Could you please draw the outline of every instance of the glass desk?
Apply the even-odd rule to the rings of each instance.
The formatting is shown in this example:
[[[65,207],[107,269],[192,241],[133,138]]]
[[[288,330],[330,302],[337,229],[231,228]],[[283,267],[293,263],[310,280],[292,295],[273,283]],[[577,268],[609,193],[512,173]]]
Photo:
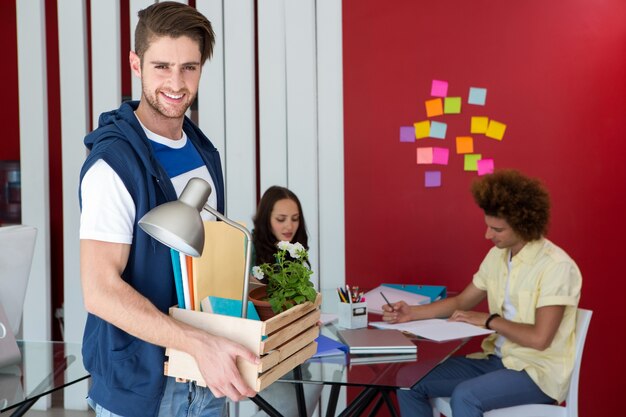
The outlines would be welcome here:
[[[386,362],[380,359],[380,354],[364,363],[365,355],[347,355],[311,358],[293,372],[278,380],[279,383],[292,383],[296,388],[296,397],[300,416],[306,416],[304,395],[300,387],[304,384],[331,385],[331,391],[326,412],[327,417],[335,417],[340,387],[358,387],[362,390],[339,415],[344,416],[356,416],[362,413],[377,399],[370,415],[375,415],[378,408],[385,404],[393,417],[398,415],[389,394],[398,389],[409,389],[439,364],[459,350],[470,339],[463,339],[440,343],[417,338],[412,340],[418,347],[417,355],[405,355],[402,361]],[[322,334],[338,340],[336,324],[329,324],[322,327]],[[272,417],[281,415],[265,405],[263,401],[252,400]],[[263,395],[262,391],[256,400]]]
[[[12,410],[11,416],[21,416],[42,397],[55,391],[66,387],[89,377],[82,364],[81,344],[77,343],[17,341],[22,355],[21,363],[0,369],[0,414],[8,413]]]

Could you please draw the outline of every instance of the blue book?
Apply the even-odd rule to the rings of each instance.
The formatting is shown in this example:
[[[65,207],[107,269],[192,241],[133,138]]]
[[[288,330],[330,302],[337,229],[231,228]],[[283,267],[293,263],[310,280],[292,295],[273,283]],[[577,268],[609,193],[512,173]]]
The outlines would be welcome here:
[[[316,340],[317,344],[317,350],[313,357],[322,357],[340,355],[344,355],[349,350],[348,346],[336,340],[330,338],[326,336],[320,334]]]
[[[179,308],[185,309],[184,294],[183,289],[181,269],[179,252],[173,249],[170,249],[171,256],[174,275],[175,285],[178,303]]]
[[[207,296],[208,302],[202,302],[202,310],[209,313],[225,315],[236,317],[241,317],[242,300],[213,296]],[[260,318],[252,302],[248,300],[247,319],[260,321]]]
[[[401,290],[429,297],[432,302],[442,299],[446,298],[447,294],[446,287],[444,286],[421,285],[395,284],[381,284],[384,286]]]

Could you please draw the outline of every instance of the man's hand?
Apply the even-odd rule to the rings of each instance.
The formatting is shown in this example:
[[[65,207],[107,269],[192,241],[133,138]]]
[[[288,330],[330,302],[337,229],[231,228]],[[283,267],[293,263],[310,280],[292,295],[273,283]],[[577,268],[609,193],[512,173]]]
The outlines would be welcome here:
[[[450,321],[463,322],[482,327],[485,325],[486,321],[489,317],[489,313],[478,312],[474,311],[455,310],[448,320]]]
[[[406,322],[412,320],[411,315],[411,307],[407,303],[403,301],[395,302],[390,308],[387,304],[382,306],[383,312],[383,320],[390,323],[397,323]]]
[[[251,363],[256,364],[260,362],[259,358],[241,345],[224,338],[211,335],[207,333],[204,346],[194,357],[209,389],[217,398],[226,396],[233,401],[238,401],[247,397],[253,397],[257,394],[251,387],[247,386],[240,373],[236,365],[237,356]]]

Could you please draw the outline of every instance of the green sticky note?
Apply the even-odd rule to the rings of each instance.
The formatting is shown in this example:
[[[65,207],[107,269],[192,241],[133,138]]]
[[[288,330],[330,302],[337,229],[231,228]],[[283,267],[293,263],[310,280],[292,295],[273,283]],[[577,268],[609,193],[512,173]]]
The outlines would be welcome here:
[[[460,114],[461,112],[461,97],[445,97],[444,102],[444,113],[447,114]]]
[[[480,154],[465,154],[464,157],[464,170],[467,171],[475,171],[479,170],[477,164],[478,160],[482,159],[482,155]]]

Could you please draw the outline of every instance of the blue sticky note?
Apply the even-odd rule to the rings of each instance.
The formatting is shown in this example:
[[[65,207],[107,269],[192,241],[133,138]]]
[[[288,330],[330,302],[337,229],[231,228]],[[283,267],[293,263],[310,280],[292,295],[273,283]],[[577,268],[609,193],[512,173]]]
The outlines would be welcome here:
[[[415,142],[415,128],[412,126],[404,126],[400,127],[400,142]]]
[[[431,121],[430,130],[430,137],[433,138],[441,139],[445,139],[447,127],[447,124],[441,122]]]
[[[485,88],[470,87],[469,92],[468,102],[469,104],[480,105],[484,106],[486,102],[486,99],[487,89]]]

